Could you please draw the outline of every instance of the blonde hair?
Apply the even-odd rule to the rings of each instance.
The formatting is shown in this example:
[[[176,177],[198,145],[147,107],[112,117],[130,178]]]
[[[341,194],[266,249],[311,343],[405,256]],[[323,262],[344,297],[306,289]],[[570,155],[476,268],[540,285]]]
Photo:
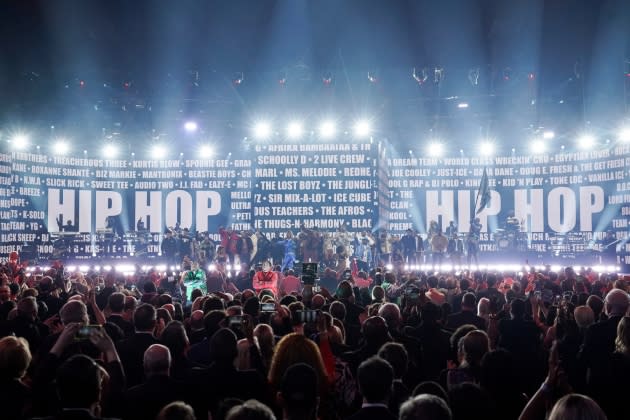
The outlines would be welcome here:
[[[617,336],[615,340],[615,347],[617,352],[630,356],[630,317],[626,316],[619,321],[617,328]]]
[[[317,374],[320,385],[325,387],[329,381],[325,368],[323,360],[318,347],[313,341],[300,334],[292,333],[285,336],[277,343],[271,363],[268,379],[273,389],[279,389],[283,377],[288,368],[293,365],[299,363],[305,363],[312,367]]]
[[[24,376],[31,362],[32,358],[28,343],[24,338],[20,337],[9,336],[0,339],[0,377],[7,379],[19,379]]]
[[[606,420],[607,418],[603,411],[595,401],[588,397],[580,394],[568,394],[557,401],[553,408],[549,417],[549,420],[561,420],[565,419],[580,420]]]

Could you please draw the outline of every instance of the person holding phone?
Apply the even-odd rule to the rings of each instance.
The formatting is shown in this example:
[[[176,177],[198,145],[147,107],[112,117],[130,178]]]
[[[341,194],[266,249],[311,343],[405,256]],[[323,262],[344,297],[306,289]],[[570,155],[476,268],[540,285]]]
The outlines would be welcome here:
[[[264,289],[271,290],[277,296],[278,290],[278,274],[272,270],[271,262],[265,260],[262,264],[262,270],[257,272],[254,276],[252,281],[254,290],[258,293]]]

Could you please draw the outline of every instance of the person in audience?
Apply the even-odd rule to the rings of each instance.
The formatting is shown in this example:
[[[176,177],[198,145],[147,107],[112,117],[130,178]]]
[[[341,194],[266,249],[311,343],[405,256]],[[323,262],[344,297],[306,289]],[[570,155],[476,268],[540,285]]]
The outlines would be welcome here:
[[[286,420],[316,420],[318,415],[319,395],[319,380],[316,371],[310,366],[304,363],[297,363],[290,366],[285,373],[282,379],[279,391],[276,396],[279,405],[282,409],[283,414],[282,417]]]
[[[561,398],[554,406],[549,416],[549,420],[561,420],[565,419],[580,420],[608,420],[605,414],[595,401],[586,396],[577,394],[570,394]]]
[[[421,394],[410,399],[401,406],[399,420],[431,419],[434,420],[452,420],[452,414],[450,409],[443,399],[433,395],[425,394]]]
[[[606,397],[608,386],[608,374],[611,370],[610,364],[612,355],[615,350],[615,341],[617,337],[618,324],[627,313],[630,305],[630,299],[627,293],[619,289],[612,289],[606,296],[604,300],[604,310],[608,319],[591,324],[586,331],[579,357],[587,370],[587,391],[596,401],[600,401]]]
[[[408,418],[424,413],[436,418],[449,418],[442,404],[426,395],[405,401],[410,395],[431,394],[450,407],[452,418],[541,419],[553,407],[552,418],[571,416],[605,414],[609,420],[626,419],[625,400],[630,369],[629,300],[624,282],[614,275],[569,269],[556,273],[544,267],[521,273],[492,271],[437,273],[395,266],[390,271],[378,266],[365,277],[375,281],[362,291],[356,273],[336,273],[329,268],[330,284],[316,293],[286,287],[288,278],[279,276],[278,290],[220,288],[209,293],[193,290],[188,308],[161,286],[165,277],[154,270],[127,278],[125,284],[137,284],[137,291],[115,286],[123,279],[114,271],[106,275],[107,294],[95,293],[99,272],[65,274],[59,264],[46,273],[34,271],[32,276],[8,275],[0,262],[0,301],[3,287],[9,287],[9,300],[0,303],[0,401],[2,418],[98,418],[102,416],[126,418],[226,418],[232,409],[234,418],[276,418],[322,419],[386,417]],[[314,311],[315,320],[302,319],[296,311]],[[221,267],[214,269],[227,285],[228,271]],[[274,303],[274,312],[261,312],[261,303]],[[543,355],[552,352],[546,365]],[[71,399],[70,388],[79,393]]]
[[[408,353],[402,344],[389,342],[383,345],[378,352],[378,356],[387,361],[392,367],[394,376],[392,386],[388,407],[391,413],[398,417],[398,411],[401,404],[408,399],[411,393],[409,389],[403,382],[403,378],[407,372],[409,361]]]
[[[134,330],[133,323],[125,319],[124,316],[126,298],[124,294],[119,292],[114,292],[109,297],[107,307],[109,309],[110,315],[106,318],[107,322],[113,323],[122,329],[127,338],[133,334]]]
[[[244,400],[255,399],[268,405],[272,399],[271,393],[261,373],[255,370],[246,370],[240,371],[235,368],[235,361],[238,355],[237,344],[237,337],[231,329],[222,328],[213,334],[210,340],[210,355],[212,362],[209,367],[193,371],[189,381],[192,385],[197,408],[196,413],[197,417],[205,418],[208,412],[216,415],[220,402],[225,398],[238,398]]]
[[[63,363],[57,371],[55,381],[61,409],[59,413],[51,418],[51,420],[89,419],[94,420],[101,419],[103,382],[106,377],[104,370],[93,360],[87,356],[78,354],[73,356]]]
[[[475,314],[475,309],[477,305],[476,298],[473,293],[465,293],[461,300],[461,311],[448,316],[445,328],[453,331],[465,324],[471,324],[482,330],[486,330],[486,320]]]
[[[363,401],[362,408],[355,414],[349,417],[349,420],[364,420],[379,419],[392,420],[396,419],[395,415],[389,411],[388,406],[389,399],[391,394],[394,375],[392,367],[387,361],[377,356],[373,356],[362,362],[358,369],[357,376],[361,395],[363,395]]]
[[[165,328],[160,336],[160,343],[167,347],[170,351],[171,359],[170,376],[177,380],[184,380],[190,375],[190,371],[197,366],[188,359],[187,354],[190,345],[183,322],[177,321],[171,321]]]
[[[133,319],[135,331],[133,335],[121,341],[117,345],[117,349],[127,377],[127,386],[132,387],[143,382],[143,360],[145,351],[152,345],[158,343],[153,334],[156,327],[157,317],[157,311],[151,304],[141,304],[135,310]]]
[[[172,379],[170,374],[171,364],[171,354],[169,350],[166,346],[159,344],[153,344],[146,349],[143,358],[143,363],[144,375],[146,379],[143,383],[130,388],[125,393],[125,409],[123,419],[153,420],[163,407],[169,403],[184,399],[186,395],[183,385]]]
[[[17,337],[10,336],[0,339],[0,407],[2,407],[2,415],[9,419],[21,419],[26,418],[31,409],[32,392],[30,386],[24,383],[24,378],[32,360],[28,342],[23,337]]]
[[[248,400],[243,403],[236,406],[229,410],[226,416],[226,420],[276,420],[276,417],[270,409],[270,408],[256,400]]]
[[[495,410],[487,393],[476,384],[467,382],[452,386],[449,392],[447,401],[452,412],[452,420],[463,420],[471,418],[481,418],[491,420],[495,419],[499,420],[501,417]]]
[[[166,405],[166,406],[161,409],[155,420],[196,420],[193,408],[189,405],[181,401],[176,401]]]
[[[450,390],[454,386],[466,382],[475,383],[479,383],[481,374],[481,361],[484,355],[490,351],[490,342],[486,333],[479,330],[475,330],[470,332],[465,336],[459,340],[458,346],[461,353],[461,361],[459,366],[455,369],[448,371],[447,376],[447,389]]]

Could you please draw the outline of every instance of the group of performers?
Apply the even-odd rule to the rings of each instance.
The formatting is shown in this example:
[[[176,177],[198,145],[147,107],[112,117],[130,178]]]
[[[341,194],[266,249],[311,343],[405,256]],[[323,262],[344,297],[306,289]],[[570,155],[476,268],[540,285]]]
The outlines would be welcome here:
[[[185,255],[201,264],[218,263],[229,263],[234,266],[243,263],[253,266],[267,259],[280,266],[282,271],[293,268],[295,262],[319,262],[324,267],[339,269],[341,264],[356,264],[358,269],[366,271],[380,265],[394,264],[427,264],[438,265],[449,263],[454,265],[479,264],[480,243],[482,226],[479,218],[473,218],[467,230],[461,229],[452,220],[445,229],[436,221],[430,221],[425,234],[409,228],[404,235],[392,234],[383,228],[374,231],[350,232],[344,223],[332,232],[302,226],[298,232],[283,232],[271,238],[259,231],[240,231],[221,227],[217,236],[206,232],[193,232],[178,225],[167,229],[160,244],[160,256],[169,263],[178,264]],[[105,221],[105,228],[97,231],[97,241],[103,257],[114,256],[118,251],[118,242],[133,241],[136,256],[142,256],[152,238],[142,218],[138,219],[134,231],[128,232],[124,230],[120,218],[110,216]],[[514,215],[514,211],[510,211],[502,223],[491,232],[497,250],[509,252],[527,251],[527,234],[522,231],[522,224]],[[53,246],[61,251],[53,257],[60,258],[71,255],[71,244],[78,233],[78,228],[70,219],[64,223],[60,216],[57,220],[59,231]],[[599,244],[598,253],[603,261],[616,261],[616,245],[618,241],[611,231]]]
[[[468,266],[472,263],[478,264],[479,245],[480,235],[483,226],[482,225],[479,218],[475,218],[471,223],[467,233],[459,233],[458,229],[454,221],[450,221],[448,226],[443,233],[441,226],[435,221],[430,221],[427,240],[430,247],[432,257],[431,261],[433,265],[441,265],[448,258],[452,264],[461,265],[465,255]]]

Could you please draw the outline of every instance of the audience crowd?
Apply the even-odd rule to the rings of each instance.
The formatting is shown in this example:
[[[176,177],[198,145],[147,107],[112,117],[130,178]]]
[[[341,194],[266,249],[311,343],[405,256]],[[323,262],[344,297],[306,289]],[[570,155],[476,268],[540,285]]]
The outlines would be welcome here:
[[[132,277],[111,272],[68,273],[59,262],[46,271],[36,268],[27,275],[17,264],[0,266],[0,418],[98,419],[108,417],[124,419],[498,419],[626,419],[625,398],[630,390],[630,331],[628,278],[587,270],[577,272],[570,267],[556,273],[548,268],[523,272],[404,272],[376,268],[369,272],[334,271],[329,268],[314,285],[303,284],[291,269],[282,273],[265,263],[265,271],[251,271],[246,267],[234,276],[206,271],[195,264],[180,274],[137,271]]]

